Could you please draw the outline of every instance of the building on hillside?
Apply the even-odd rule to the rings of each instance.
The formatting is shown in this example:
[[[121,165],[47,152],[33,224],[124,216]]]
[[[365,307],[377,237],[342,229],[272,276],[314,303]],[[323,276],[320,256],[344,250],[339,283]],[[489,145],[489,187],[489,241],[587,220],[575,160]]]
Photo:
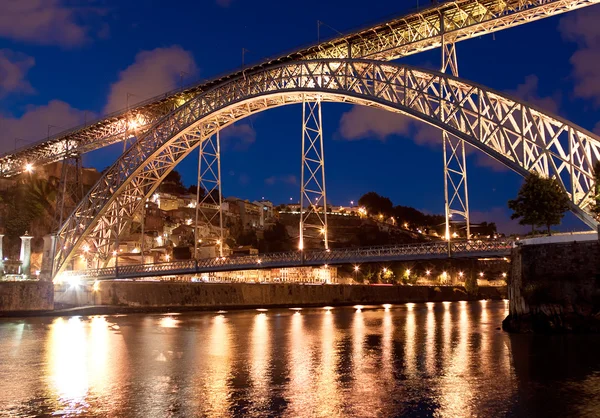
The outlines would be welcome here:
[[[198,279],[207,282],[215,281],[220,282],[239,282],[282,283],[313,283],[330,284],[337,283],[337,267],[299,267],[295,268],[268,269],[260,270],[247,270],[228,272],[202,273]]]
[[[265,223],[266,224],[273,221],[274,217],[274,207],[272,202],[268,200],[262,200],[258,201],[254,201],[253,204],[259,207],[260,215],[259,223],[261,227],[265,227]]]
[[[231,248],[231,256],[243,256],[254,255],[258,255],[259,251],[255,248],[249,245],[245,246],[243,246],[235,247]]]

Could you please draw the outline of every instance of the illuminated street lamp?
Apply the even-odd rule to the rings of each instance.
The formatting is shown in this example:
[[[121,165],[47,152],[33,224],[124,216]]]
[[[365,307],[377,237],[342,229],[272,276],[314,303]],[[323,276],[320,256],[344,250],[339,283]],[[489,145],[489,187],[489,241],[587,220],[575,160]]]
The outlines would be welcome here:
[[[34,171],[34,167],[32,163],[26,163],[25,166],[25,171],[28,173],[32,173]]]

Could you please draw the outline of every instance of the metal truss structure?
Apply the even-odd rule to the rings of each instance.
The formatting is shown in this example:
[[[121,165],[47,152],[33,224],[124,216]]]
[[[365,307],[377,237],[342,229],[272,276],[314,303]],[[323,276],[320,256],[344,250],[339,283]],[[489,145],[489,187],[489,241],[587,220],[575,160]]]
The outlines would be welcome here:
[[[357,263],[430,260],[448,258],[448,249],[446,243],[438,241],[432,243],[341,249],[300,252],[270,253],[259,255],[224,258],[222,257],[154,264],[144,264],[65,272],[61,274],[60,279],[65,280],[72,276],[87,281],[121,279],[141,279],[153,277],[198,274],[208,272],[214,272],[307,266],[316,266]],[[513,242],[508,240],[496,241],[456,241],[451,243],[451,254],[453,258],[505,257],[510,255]]]
[[[82,166],[81,156],[76,154],[70,154],[67,152],[68,155],[62,160],[61,175],[58,186],[57,200],[53,225],[53,231],[58,231],[66,218],[77,205],[83,197]]]
[[[310,235],[318,237],[323,240],[325,249],[328,249],[327,203],[325,176],[325,165],[323,141],[321,98],[317,97],[314,102],[307,101],[304,95],[302,103],[303,108],[302,143],[302,155],[300,204],[299,249],[303,250],[305,246],[305,239]],[[309,232],[317,232],[313,235]]]
[[[449,135],[447,131],[443,131],[442,135],[444,162],[445,223],[446,222],[445,234],[446,240],[450,241],[451,237],[450,230],[451,219],[453,215],[458,215],[464,219],[466,226],[466,237],[470,239],[470,223],[467,178],[467,170],[465,150],[465,145],[463,140]],[[444,35],[442,38],[442,66],[441,70],[444,74],[450,69],[452,75],[458,78],[458,65],[456,47],[455,43],[448,44],[444,42]],[[443,91],[444,96],[451,92]]]
[[[223,257],[223,245],[224,241],[223,228],[222,196],[221,179],[220,148],[220,132],[216,129],[216,134],[208,138],[201,143],[199,147],[199,152],[196,207],[195,214],[195,231],[194,235],[195,243],[195,251],[194,258],[197,257],[198,240],[197,233],[200,219],[209,229],[218,221],[220,239],[217,242],[219,249],[219,256]],[[202,189],[204,192],[204,196],[200,196]],[[203,215],[201,220],[199,214]]]
[[[325,58],[365,58],[389,61],[439,47],[445,42],[452,44],[471,38],[477,37],[599,3],[600,0],[457,0],[437,4],[431,7],[315,45],[305,49],[298,50],[244,69],[243,73],[255,72],[272,65],[295,61]],[[27,164],[40,165],[62,160],[64,149],[69,148],[81,154],[125,140],[131,127],[136,128],[138,135],[142,134],[160,119],[197,95],[240,76],[241,72],[234,72],[194,86],[166,93],[135,105],[130,109],[114,113],[94,122],[74,128],[34,144],[4,155],[0,157],[0,175],[6,177],[22,173]]]
[[[439,128],[479,149],[522,175],[532,172],[555,178],[569,195],[571,210],[590,226],[597,225],[589,212],[590,194],[594,183],[592,167],[600,157],[600,137],[570,122],[523,102],[482,86],[439,72],[367,60],[317,60],[282,64],[248,74],[221,84],[187,102],[156,123],[148,133],[141,136],[110,168],[82,201],[59,231],[54,273],[64,270],[82,245],[87,245],[100,258],[106,257],[112,243],[125,228],[124,224],[174,167],[196,147],[219,130],[252,114],[283,105],[318,100],[366,105],[405,114]]]

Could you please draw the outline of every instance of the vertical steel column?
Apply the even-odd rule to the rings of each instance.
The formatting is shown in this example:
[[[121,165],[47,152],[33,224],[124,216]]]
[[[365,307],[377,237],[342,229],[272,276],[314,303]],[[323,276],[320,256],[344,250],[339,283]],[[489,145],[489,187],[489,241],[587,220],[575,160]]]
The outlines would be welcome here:
[[[65,144],[65,149],[64,158],[61,162],[61,176],[57,188],[57,196],[52,230],[56,233],[61,227],[65,219],[76,206],[83,197],[82,167],[81,156],[71,151],[71,143],[67,141]],[[54,239],[52,251],[52,260],[54,260],[54,254],[56,254],[56,240]],[[52,262],[52,278],[54,273],[54,262]]]
[[[143,202],[142,206],[141,221],[141,243],[140,247],[141,259],[141,264],[145,264],[144,252],[145,248],[145,216],[146,210],[145,212],[147,202],[145,197],[142,197]]]
[[[467,171],[464,141],[455,137],[451,136],[443,130],[444,176],[445,208],[446,228],[445,236],[449,243],[451,238],[450,233],[450,220],[453,215],[458,215],[465,219],[466,225],[466,236],[470,239],[470,224],[467,179]],[[458,76],[458,67],[455,43],[446,43],[442,34],[442,66],[441,70],[444,74],[449,69],[454,76]],[[445,102],[451,100],[452,94],[450,90],[447,86],[443,86],[440,91],[441,95],[440,110],[442,119],[445,118],[447,106]]]
[[[217,242],[219,246],[219,256],[223,257],[224,234],[223,227],[222,199],[221,180],[220,149],[220,133],[218,129],[216,134],[202,141],[199,147],[198,176],[195,231],[197,230],[199,214],[201,212],[203,220],[209,229],[218,219],[219,227],[219,239]],[[198,239],[196,231],[194,235],[195,245],[195,251],[197,251],[198,243]],[[200,189],[204,190],[204,196],[200,200]],[[197,253],[193,255],[197,258]]]
[[[327,205],[325,178],[325,165],[323,141],[321,100],[319,96],[315,102],[309,102],[304,95],[303,100],[302,151],[300,213],[299,238],[299,249],[303,250],[305,246],[305,238],[310,235],[308,229],[316,230],[323,238],[325,249],[329,249],[328,242]],[[319,211],[322,204],[322,212]],[[307,205],[305,209],[305,200]]]

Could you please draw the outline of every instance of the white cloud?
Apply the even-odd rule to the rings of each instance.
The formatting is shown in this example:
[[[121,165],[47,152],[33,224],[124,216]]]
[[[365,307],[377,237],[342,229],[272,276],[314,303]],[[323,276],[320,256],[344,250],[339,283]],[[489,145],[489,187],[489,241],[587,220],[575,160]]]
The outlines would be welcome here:
[[[256,140],[256,132],[253,127],[245,123],[237,123],[227,127],[222,131],[221,136],[222,146],[230,146],[237,151],[243,151],[248,149]]]
[[[0,49],[0,98],[12,93],[17,93],[30,94],[35,92],[31,85],[26,79],[27,72],[34,66],[35,62],[34,58],[18,52],[14,52],[8,49]]]
[[[600,69],[597,64],[598,59],[600,56],[600,26],[598,23],[600,20],[600,10],[594,7],[570,13],[561,20],[559,27],[564,39],[578,43],[578,49],[572,56],[570,60],[573,67],[572,75],[575,83],[574,92],[577,97],[594,100],[596,105],[600,105]]]
[[[344,113],[341,118],[339,125],[339,132],[344,139],[349,140],[358,140],[370,137],[373,137],[382,141],[392,135],[407,135],[410,131],[412,122],[409,117],[399,114],[380,109],[357,105],[354,105],[350,111]]]
[[[15,138],[23,139],[24,141],[18,141],[17,146],[20,147],[27,145],[25,141],[29,142],[41,140],[45,138],[48,134],[48,125],[56,126],[50,130],[50,136],[59,132],[84,123],[86,112],[72,107],[64,101],[54,100],[43,106],[31,106],[21,117],[6,116],[0,117],[0,152],[12,151],[15,146]],[[87,120],[91,120],[95,116],[91,113],[87,111]]]
[[[59,45],[65,47],[72,47],[81,45],[90,39],[93,20],[105,12],[99,8],[91,7],[92,0],[85,1],[86,5],[77,7],[69,5],[66,1],[60,0],[2,0],[2,4],[0,16],[0,37],[10,38],[14,40],[46,45]],[[100,24],[99,31],[106,33],[107,28],[106,24]]]
[[[172,46],[167,48],[158,48],[148,51],[142,51],[137,54],[133,63],[119,74],[117,81],[111,85],[109,96],[104,111],[108,113],[126,108],[128,103],[127,98],[129,93],[129,105],[160,94],[176,88],[183,72],[186,76],[196,74],[197,68],[192,54],[178,46]]]

